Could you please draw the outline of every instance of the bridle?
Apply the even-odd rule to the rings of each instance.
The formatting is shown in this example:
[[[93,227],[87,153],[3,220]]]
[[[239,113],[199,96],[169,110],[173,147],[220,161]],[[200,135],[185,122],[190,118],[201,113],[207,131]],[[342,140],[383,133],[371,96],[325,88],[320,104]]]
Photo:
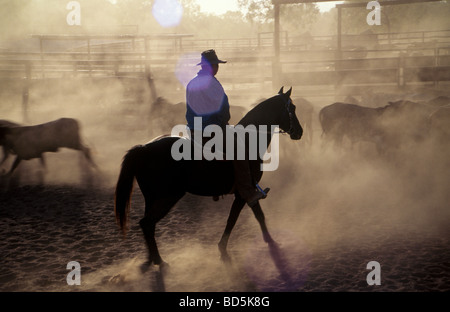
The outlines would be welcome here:
[[[293,123],[292,118],[293,120],[293,114],[289,108],[292,103],[292,101],[290,97],[289,96],[287,103],[286,101],[285,107],[289,115],[289,118],[290,126],[289,130],[285,131],[280,128],[280,130],[276,133],[284,134],[288,134],[290,135],[293,129]]]

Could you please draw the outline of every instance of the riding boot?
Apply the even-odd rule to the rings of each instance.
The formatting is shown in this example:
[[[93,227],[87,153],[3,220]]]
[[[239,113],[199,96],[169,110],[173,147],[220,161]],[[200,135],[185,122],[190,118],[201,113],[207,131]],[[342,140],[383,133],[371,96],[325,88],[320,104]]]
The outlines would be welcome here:
[[[268,188],[264,191],[257,189],[253,181],[250,170],[249,164],[247,160],[234,160],[233,162],[235,181],[235,186],[237,191],[242,198],[246,201],[249,206],[253,206],[261,199],[265,198],[269,190]]]

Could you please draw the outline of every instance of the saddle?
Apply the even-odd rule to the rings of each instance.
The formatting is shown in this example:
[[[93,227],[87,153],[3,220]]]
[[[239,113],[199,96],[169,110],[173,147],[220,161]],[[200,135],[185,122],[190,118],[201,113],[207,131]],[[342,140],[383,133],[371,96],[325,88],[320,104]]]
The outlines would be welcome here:
[[[192,151],[191,159],[195,159],[194,157],[195,149],[201,149],[202,155],[202,160],[209,161],[213,160],[206,159],[204,153],[204,145],[212,138],[204,137],[202,139],[201,147],[197,141],[191,139],[191,153]],[[230,162],[234,160],[227,160],[225,148],[221,151],[211,151],[214,155],[214,161],[225,162]],[[256,187],[259,191],[261,196],[256,201],[259,199],[263,199],[267,197],[267,193],[269,192],[270,188],[262,189],[256,182]],[[218,195],[213,196],[213,201],[217,201],[220,199],[220,195],[223,199],[224,194]],[[234,183],[231,189],[227,194],[232,194],[237,190]],[[222,147],[226,147],[225,143],[224,141]],[[197,165],[202,166],[201,161]],[[220,157],[215,158],[219,155]],[[215,145],[212,146],[216,147]]]
[[[204,148],[205,144],[212,138],[203,137],[202,140],[202,145],[200,146],[197,141],[191,139],[191,149],[192,155],[191,159],[195,159],[194,154],[196,149],[201,149],[202,155],[202,160],[210,161],[208,160],[210,159],[206,159],[204,153]],[[219,157],[214,157],[215,162],[216,161],[233,161],[226,158],[226,152],[224,147],[222,151],[214,151],[216,150],[210,151],[216,156],[217,154],[221,156]],[[224,141],[223,147],[225,146],[225,142]]]

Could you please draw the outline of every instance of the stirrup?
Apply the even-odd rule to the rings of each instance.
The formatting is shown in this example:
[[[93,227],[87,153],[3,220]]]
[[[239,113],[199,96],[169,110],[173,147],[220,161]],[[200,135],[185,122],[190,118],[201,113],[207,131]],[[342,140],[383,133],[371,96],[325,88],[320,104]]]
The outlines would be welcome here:
[[[270,188],[265,188],[263,191],[262,189],[257,182],[256,185],[257,188],[263,195],[262,199],[265,199],[267,196],[267,194],[270,190]]]
[[[256,194],[257,195],[256,198],[252,198],[249,202],[246,203],[251,207],[252,207],[257,204],[260,199],[265,199],[267,196],[267,194],[270,190],[270,188],[265,188],[263,191],[262,188],[257,184],[256,184],[258,191]]]

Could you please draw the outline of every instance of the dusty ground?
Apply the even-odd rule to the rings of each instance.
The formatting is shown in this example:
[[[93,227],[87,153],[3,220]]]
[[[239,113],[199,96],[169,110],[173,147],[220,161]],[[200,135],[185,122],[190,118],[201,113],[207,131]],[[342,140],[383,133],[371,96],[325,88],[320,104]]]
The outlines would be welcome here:
[[[0,226],[0,290],[7,291],[450,291],[450,244],[448,195],[444,192],[447,184],[436,188],[428,184],[426,189],[411,182],[411,175],[385,168],[372,167],[366,162],[344,162],[338,169],[331,163],[324,164],[311,155],[300,152],[299,159],[305,164],[297,167],[281,167],[280,172],[266,173],[263,184],[272,186],[270,196],[262,202],[269,228],[279,248],[270,248],[263,242],[258,224],[248,208],[244,210],[230,239],[229,249],[234,261],[230,267],[220,261],[216,243],[221,237],[233,196],[227,196],[215,203],[212,199],[186,195],[158,225],[157,236],[163,258],[171,265],[168,273],[162,274],[155,268],[143,273],[139,266],[145,261],[146,251],[138,223],[143,213],[143,198],[138,189],[134,192],[131,216],[131,229],[126,239],[120,235],[115,224],[113,209],[113,187],[84,187],[75,183],[55,183],[20,185],[1,195]],[[81,286],[68,286],[66,264],[71,261],[78,261],[81,266]],[[381,285],[369,286],[365,280],[370,271],[365,267],[372,260],[381,264]],[[328,170],[335,172],[330,180],[324,173]],[[275,181],[280,174],[286,178],[282,181]]]
[[[331,291],[383,292],[414,291],[439,292],[450,291],[450,206],[448,149],[432,145],[399,153],[388,157],[378,157],[373,146],[363,144],[355,147],[334,148],[322,141],[316,126],[312,145],[304,141],[292,142],[284,135],[280,140],[280,169],[264,174],[261,185],[272,187],[268,198],[261,202],[269,229],[279,246],[270,248],[263,242],[259,226],[249,208],[244,209],[230,238],[229,252],[233,259],[230,267],[220,261],[217,244],[222,234],[233,198],[227,195],[218,202],[190,195],[185,196],[157,226],[157,239],[162,256],[170,265],[170,270],[162,274],[156,267],[142,274],[140,266],[146,259],[146,249],[138,223],[143,214],[143,198],[137,187],[133,196],[130,231],[125,239],[120,234],[114,220],[114,188],[123,155],[132,146],[148,142],[159,131],[152,129],[147,107],[119,102],[124,93],[119,85],[97,86],[78,88],[70,86],[31,90],[30,115],[33,124],[52,120],[63,116],[77,118],[82,126],[82,136],[91,148],[100,171],[81,175],[79,153],[67,150],[47,155],[48,170],[43,173],[37,160],[24,162],[7,190],[0,193],[0,291],[7,291],[244,291],[298,291],[302,292]],[[1,119],[21,121],[20,92],[6,99],[2,93]],[[65,280],[70,271],[65,267],[72,260],[81,264],[81,286],[69,286]],[[366,277],[372,270],[365,268],[370,261],[377,261],[381,266],[381,285],[368,285]],[[10,160],[0,170],[7,170]]]

